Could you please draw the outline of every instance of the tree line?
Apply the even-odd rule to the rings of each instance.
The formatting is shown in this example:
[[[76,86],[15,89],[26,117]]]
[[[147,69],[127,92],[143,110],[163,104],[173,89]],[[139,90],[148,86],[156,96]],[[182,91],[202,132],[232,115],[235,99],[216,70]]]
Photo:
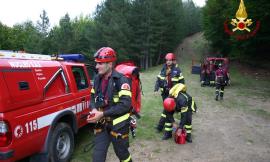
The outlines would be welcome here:
[[[35,23],[29,21],[9,27],[0,22],[0,49],[5,50],[23,50],[29,53],[54,54],[71,53],[81,53],[92,59],[93,55],[98,48],[105,46],[109,46],[113,48],[117,51],[119,61],[128,60],[133,60],[140,66],[145,69],[163,62],[164,55],[169,52],[173,52],[185,36],[201,31],[201,8],[195,6],[192,0],[183,1],[179,0],[106,0],[97,6],[96,10],[93,16],[81,16],[71,19],[68,13],[59,20],[59,25],[50,28],[49,20],[46,11],[42,11],[39,21]]]
[[[241,0],[234,1],[224,0],[207,0],[206,5],[203,9],[203,27],[205,38],[210,41],[214,52],[219,54],[222,56],[227,56],[232,59],[236,59],[246,63],[257,64],[262,64],[262,61],[268,64],[270,60],[270,28],[269,30],[270,22],[270,5],[269,1],[265,0],[243,0],[247,15],[247,19],[252,19],[252,25],[247,26],[251,31],[245,30],[241,31],[237,30],[233,32],[232,30],[236,27],[231,24],[232,19],[236,19],[236,13],[238,10]]]

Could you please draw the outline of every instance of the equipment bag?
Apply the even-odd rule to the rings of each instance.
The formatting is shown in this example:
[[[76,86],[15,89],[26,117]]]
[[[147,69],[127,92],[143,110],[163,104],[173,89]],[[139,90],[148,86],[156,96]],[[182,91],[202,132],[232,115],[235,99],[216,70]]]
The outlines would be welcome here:
[[[142,93],[141,88],[141,84],[139,76],[139,68],[132,62],[123,62],[125,63],[121,63],[116,66],[115,69],[117,72],[121,73],[131,80],[131,84],[132,102],[132,113],[136,115],[136,117],[139,113],[141,109],[141,95]]]

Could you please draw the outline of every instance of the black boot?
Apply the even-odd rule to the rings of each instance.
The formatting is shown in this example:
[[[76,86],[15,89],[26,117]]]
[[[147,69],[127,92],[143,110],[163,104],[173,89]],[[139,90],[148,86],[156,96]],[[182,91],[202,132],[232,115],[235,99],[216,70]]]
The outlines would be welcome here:
[[[166,140],[170,138],[172,138],[172,132],[171,131],[167,131],[164,133],[164,137],[163,135],[162,140]]]
[[[192,143],[192,140],[191,133],[187,133],[186,140],[188,143]]]
[[[215,100],[218,101],[218,95],[216,95]]]
[[[163,132],[162,131],[164,127],[165,121],[166,118],[162,115],[166,115],[164,113],[164,111],[161,115],[160,119],[156,127],[155,128],[157,133]]]
[[[155,128],[157,133],[158,133],[162,132],[163,128],[163,126],[159,125],[158,124]]]

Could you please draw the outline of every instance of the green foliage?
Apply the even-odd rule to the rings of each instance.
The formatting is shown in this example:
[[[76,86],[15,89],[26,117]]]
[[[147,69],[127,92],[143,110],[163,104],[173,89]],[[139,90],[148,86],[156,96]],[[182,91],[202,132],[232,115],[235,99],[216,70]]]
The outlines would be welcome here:
[[[32,22],[27,22],[17,25],[12,28],[5,27],[0,24],[0,38],[5,39],[1,45],[1,49],[20,50],[26,50],[26,52],[31,52],[48,54],[67,53],[84,53],[88,58],[92,58],[92,54],[101,47],[105,46],[109,46],[113,48],[117,51],[118,61],[132,60],[145,69],[161,63],[166,53],[173,52],[184,37],[200,30],[200,17],[201,9],[194,6],[194,3],[190,0],[184,3],[180,0],[168,0],[164,1],[160,0],[105,0],[97,7],[93,18],[88,16],[84,17],[76,17],[73,21],[66,13],[60,20],[58,25],[49,30],[49,19],[45,10],[41,12],[40,19],[35,26]]]
[[[12,47],[13,50],[24,50],[33,53],[39,53],[41,52],[40,48],[40,44],[41,38],[40,40],[41,35],[40,34],[31,21],[29,21],[22,24],[15,25],[12,29],[11,31]]]
[[[185,19],[183,27],[185,31],[186,35],[191,35],[195,33],[200,31],[201,29],[202,24],[201,23],[201,9],[196,7],[194,4],[195,3],[191,0],[189,0],[183,4],[184,18]]]
[[[8,49],[12,49],[12,42],[10,38],[11,33],[11,29],[8,27],[4,25],[0,22],[0,49],[6,50]]]
[[[100,6],[96,13],[95,19],[98,29],[100,30],[99,33],[101,33],[101,38],[105,43],[106,45],[114,48],[118,53],[118,57],[121,61],[122,60],[128,59],[130,37],[131,29],[128,20],[130,17],[130,4],[128,1],[124,0],[107,0]]]
[[[222,53],[223,55],[233,57],[234,59],[238,59],[244,62],[253,63],[257,61],[256,65],[263,60],[265,62],[269,62],[270,58],[269,54],[270,50],[270,31],[268,27],[270,24],[269,18],[270,4],[267,0],[259,0],[255,1],[249,0],[245,0],[244,2],[249,19],[252,19],[253,23],[250,27],[250,29],[255,30],[256,28],[256,23],[260,22],[260,27],[257,33],[252,37],[248,39],[243,40],[239,40],[236,36],[231,36],[224,32],[224,24],[227,20],[227,25],[231,26],[230,22],[232,18],[234,18],[239,6],[240,1],[228,1],[212,0],[208,0],[203,10],[203,24],[204,34],[207,40],[211,41],[213,47],[215,51]],[[250,33],[246,31],[237,31],[232,34],[237,35],[249,35]]]
[[[47,12],[44,10],[43,9],[41,16],[40,14],[40,18],[41,20],[37,22],[37,28],[44,37],[47,36],[49,27],[50,27],[49,19],[47,15]]]
[[[230,48],[229,43],[230,38],[229,35],[224,32],[224,28],[223,26],[224,22],[229,18],[225,16],[230,5],[229,1],[208,0],[205,7],[204,6],[203,13],[204,17],[203,22],[204,35],[207,40],[211,40],[212,46],[213,47],[215,51],[219,51],[221,53],[225,55],[229,52]]]

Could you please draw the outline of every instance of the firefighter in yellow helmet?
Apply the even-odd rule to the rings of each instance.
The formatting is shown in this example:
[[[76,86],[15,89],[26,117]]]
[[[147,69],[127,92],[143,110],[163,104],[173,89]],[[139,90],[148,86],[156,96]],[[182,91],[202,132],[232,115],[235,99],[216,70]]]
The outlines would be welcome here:
[[[107,153],[110,143],[112,143],[115,152],[120,161],[131,162],[131,156],[128,149],[129,145],[129,126],[131,103],[131,97],[130,84],[127,78],[123,75],[119,73],[114,70],[114,63],[116,60],[116,52],[112,48],[108,47],[103,47],[97,51],[95,55],[96,68],[98,72],[94,80],[94,85],[91,91],[91,96],[90,109],[92,110],[88,116],[87,121],[90,123],[96,123],[94,131],[95,136],[94,141],[93,158],[92,162],[105,162]]]
[[[163,104],[166,111],[170,112],[166,117],[167,124],[168,123],[170,123],[166,126],[169,128],[167,132],[165,128],[165,132],[164,135],[162,139],[166,140],[172,137],[172,129],[174,121],[174,117],[173,116],[174,112],[180,112],[181,114],[181,118],[178,131],[181,132],[183,128],[184,129],[186,130],[187,134],[187,136],[186,141],[191,143],[192,141],[191,135],[192,129],[192,113],[197,111],[197,107],[193,99],[186,91],[186,87],[184,84],[178,83],[180,84],[177,84],[173,87],[172,88],[169,93],[169,97],[165,99]]]

